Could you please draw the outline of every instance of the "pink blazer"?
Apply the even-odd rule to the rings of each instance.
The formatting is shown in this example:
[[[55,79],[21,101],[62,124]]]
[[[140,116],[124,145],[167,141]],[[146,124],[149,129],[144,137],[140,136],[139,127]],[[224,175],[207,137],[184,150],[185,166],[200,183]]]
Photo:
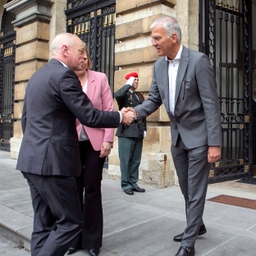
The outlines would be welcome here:
[[[93,104],[94,108],[101,110],[108,111],[114,111],[114,105],[112,93],[109,85],[107,77],[104,73],[88,70],[88,85],[86,94]],[[102,143],[105,141],[108,142],[113,142],[114,136],[114,128],[94,128],[83,126],[88,136],[94,150],[96,151],[100,151]],[[77,118],[76,123],[76,127],[78,135],[80,136],[82,125]]]

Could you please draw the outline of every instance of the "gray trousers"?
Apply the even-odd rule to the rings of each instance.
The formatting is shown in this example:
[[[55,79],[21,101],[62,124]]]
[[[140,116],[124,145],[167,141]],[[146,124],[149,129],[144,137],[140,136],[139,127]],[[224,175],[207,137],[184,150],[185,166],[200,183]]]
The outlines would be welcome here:
[[[208,151],[208,147],[207,145],[197,148],[191,149],[187,149],[180,137],[177,144],[175,147],[172,144],[171,150],[175,167],[179,181],[180,187],[185,200],[185,205],[187,224],[184,234],[182,239],[181,246],[190,247],[194,246],[199,230],[200,226],[203,225],[203,219],[202,219],[204,208],[208,184],[208,180],[210,165],[207,160]]]

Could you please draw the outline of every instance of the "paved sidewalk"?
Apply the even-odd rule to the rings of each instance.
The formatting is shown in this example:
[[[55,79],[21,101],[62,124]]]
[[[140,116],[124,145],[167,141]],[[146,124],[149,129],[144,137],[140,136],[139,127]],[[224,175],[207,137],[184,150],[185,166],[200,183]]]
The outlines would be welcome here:
[[[161,189],[145,185],[140,185],[146,189],[146,193],[137,193],[132,197],[122,192],[119,181],[108,179],[107,175],[103,176],[102,187],[104,214],[104,237],[100,256],[154,256],[175,256],[180,244],[172,241],[173,236],[183,231],[185,227],[184,202],[179,187],[175,186]],[[197,256],[256,256],[256,210],[207,201],[205,208],[204,220],[208,231],[205,235],[198,238],[195,247]],[[16,160],[10,159],[8,152],[0,151],[0,233],[19,245],[29,249],[33,214],[28,186],[20,172],[15,170]],[[256,199],[256,185],[246,185],[234,181],[210,185],[208,190],[207,199],[223,194],[252,199]],[[73,256],[81,256],[88,255],[87,251],[79,251]],[[6,252],[4,256],[21,255],[17,247],[17,254]],[[23,250],[26,254],[31,255]]]
[[[29,256],[30,254],[30,252],[29,252],[15,243],[10,240],[9,240],[2,235],[0,233],[0,255],[3,256]]]

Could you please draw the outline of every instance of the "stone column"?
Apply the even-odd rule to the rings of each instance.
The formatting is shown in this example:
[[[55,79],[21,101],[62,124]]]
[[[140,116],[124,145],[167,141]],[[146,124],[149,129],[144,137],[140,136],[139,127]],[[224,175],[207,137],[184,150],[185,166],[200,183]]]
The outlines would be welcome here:
[[[14,20],[13,24],[16,31],[16,57],[15,61],[16,65],[15,70],[15,77],[14,100],[15,100],[14,107],[14,118],[18,120],[14,124],[13,138],[11,138],[11,157],[16,158],[19,151],[22,136],[21,123],[20,121],[21,117],[25,91],[26,85],[32,74],[42,67],[49,59],[49,41],[50,33],[51,7],[53,2],[49,0],[13,0],[5,5],[6,10],[16,14],[16,20]]]

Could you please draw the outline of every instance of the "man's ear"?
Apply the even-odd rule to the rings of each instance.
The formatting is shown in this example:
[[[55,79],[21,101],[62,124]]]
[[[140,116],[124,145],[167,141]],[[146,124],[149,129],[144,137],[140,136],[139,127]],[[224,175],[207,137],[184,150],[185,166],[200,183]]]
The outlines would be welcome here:
[[[62,47],[62,52],[65,57],[69,56],[68,55],[68,46],[64,45]]]
[[[171,38],[175,44],[178,40],[178,38],[177,34],[172,34]]]

